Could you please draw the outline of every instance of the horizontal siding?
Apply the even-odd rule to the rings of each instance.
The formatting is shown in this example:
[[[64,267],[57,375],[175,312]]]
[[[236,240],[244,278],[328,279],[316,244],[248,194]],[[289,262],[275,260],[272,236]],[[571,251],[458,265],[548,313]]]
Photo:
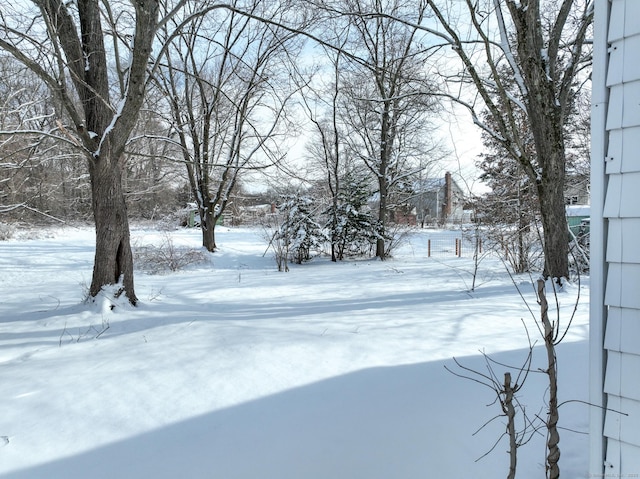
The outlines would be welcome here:
[[[610,175],[624,173],[640,172],[640,155],[636,154],[640,151],[640,127],[629,127],[616,129],[609,131],[609,141],[606,159],[606,173]]]
[[[608,33],[608,42],[612,43],[623,38],[625,33],[625,12],[627,5],[626,0],[612,0],[609,20]]]
[[[638,53],[640,50],[640,35],[636,35],[625,38],[623,53],[623,71],[622,82],[632,82],[640,79],[640,61],[638,61]]]
[[[609,393],[607,397],[607,413],[605,417],[604,434],[608,439],[613,439],[620,442],[620,431],[621,431],[623,415],[618,412],[621,411],[621,399],[619,395]]]
[[[610,88],[610,99],[607,117],[607,130],[625,127],[640,126],[640,80],[628,82],[612,84]]]
[[[609,48],[609,67],[607,71],[606,83],[608,87],[624,83],[630,83],[640,79],[640,63],[637,59],[637,53],[640,49],[640,35],[634,35],[634,36],[612,42]]]
[[[635,419],[638,421],[636,431],[640,431],[640,381],[633,381],[628,379],[638,375],[637,372],[640,371],[640,356],[632,354],[618,352],[610,350],[606,368],[605,391],[607,394],[616,395],[628,399],[633,400],[636,404],[637,409],[633,410]]]
[[[609,175],[622,173],[622,166],[625,130],[620,128],[609,131],[608,137],[609,139],[606,158],[605,169],[605,173]]]
[[[640,22],[637,21],[640,17],[640,3],[636,0],[611,0],[611,6],[608,30],[608,42],[612,43],[625,37],[630,37],[640,33]]]
[[[608,218],[625,217],[631,217],[640,218],[640,201],[637,196],[640,192],[640,172],[635,172],[631,173],[625,173],[609,175],[608,188],[605,201],[604,216]]]
[[[623,83],[624,91],[624,105],[622,123],[622,127],[627,127],[640,126],[640,80],[636,80],[627,83]],[[637,63],[639,59],[635,58],[634,62]],[[634,51],[635,55],[637,56],[638,52]]]
[[[609,64],[606,79],[606,85],[610,87],[614,85],[621,84],[623,83],[624,73],[624,64],[625,56],[624,51],[625,47],[625,43],[624,39],[619,39],[612,42],[609,48]]]
[[[621,445],[621,456],[622,458],[620,468],[620,477],[629,478],[636,478],[640,477],[640,447],[636,445],[623,442]]]
[[[624,16],[624,33],[627,37],[631,36],[640,34],[640,3],[636,0],[626,1]],[[616,2],[620,0],[613,0]]]
[[[609,439],[607,449],[607,457],[605,463],[604,475],[600,476],[592,476],[595,477],[620,478],[640,478],[640,447],[635,445],[623,442],[617,440]]]
[[[605,290],[605,304],[622,308],[631,308],[640,309],[640,291],[638,286],[640,275],[640,264],[613,263],[609,263],[608,274]]]
[[[606,326],[605,339],[605,348],[612,351],[627,353],[640,356],[640,326],[640,310],[627,308],[610,307]],[[637,374],[638,380],[640,384],[640,370]]]
[[[605,424],[605,435],[608,439],[617,441],[638,447],[636,443],[637,439],[638,428],[640,428],[640,402],[627,399],[610,396],[607,407],[610,409],[607,413]],[[633,472],[640,474],[637,470]]]
[[[622,128],[624,105],[624,84],[619,83],[611,86],[609,91],[610,91],[609,103],[607,113],[606,126],[607,130],[619,129]]]
[[[606,254],[606,261],[614,263],[631,263],[640,264],[640,218],[611,218],[609,222],[608,233],[608,238]]]
[[[636,126],[623,129],[622,146],[622,159],[621,172],[640,172],[640,155],[637,154],[640,152],[640,126]],[[640,65],[640,61],[637,61],[638,65]]]
[[[606,118],[606,133],[608,141],[605,166],[606,180],[606,193],[603,213],[607,235],[605,257],[607,268],[604,302],[608,309],[603,349],[607,350],[604,385],[608,410],[605,412],[604,435],[607,439],[606,446],[605,476],[622,477],[639,477],[640,471],[640,199],[640,70],[640,0],[611,0],[608,29],[609,61],[605,81],[609,89],[609,101]]]
[[[623,174],[614,174],[608,176],[607,191],[605,199],[604,211],[603,212],[605,218],[614,218],[619,217],[620,207],[620,200],[619,193],[622,188],[622,182]]]

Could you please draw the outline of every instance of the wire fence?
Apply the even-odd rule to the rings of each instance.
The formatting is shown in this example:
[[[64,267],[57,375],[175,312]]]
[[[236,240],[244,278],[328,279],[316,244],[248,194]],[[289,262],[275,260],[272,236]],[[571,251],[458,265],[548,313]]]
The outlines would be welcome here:
[[[427,257],[473,257],[477,247],[480,254],[483,246],[481,237],[474,234],[463,233],[459,231],[448,233],[439,233],[429,237],[427,241]]]

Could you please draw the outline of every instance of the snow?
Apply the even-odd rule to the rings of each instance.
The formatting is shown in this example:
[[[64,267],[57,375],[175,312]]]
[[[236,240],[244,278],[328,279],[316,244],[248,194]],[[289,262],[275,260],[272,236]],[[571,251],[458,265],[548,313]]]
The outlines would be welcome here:
[[[566,212],[567,216],[590,216],[590,205],[566,205]]]
[[[81,302],[91,278],[94,232],[90,229],[67,228],[0,243],[0,412],[0,478],[152,478],[369,479],[503,477],[509,471],[506,438],[484,457],[505,430],[503,417],[481,426],[500,413],[493,390],[448,372],[445,367],[462,374],[452,359],[487,374],[483,351],[502,364],[522,365],[529,347],[521,318],[535,341],[539,333],[527,308],[498,258],[488,257],[480,264],[477,290],[470,292],[472,259],[451,257],[427,258],[427,238],[451,233],[425,230],[413,233],[389,261],[363,260],[332,263],[322,257],[279,274],[259,230],[218,228],[216,238],[220,248],[208,262],[165,274],[136,274],[136,289],[141,304],[135,308],[102,296],[93,305]],[[580,292],[577,316],[559,351],[560,401],[587,399],[588,280],[583,279],[558,295],[564,324]],[[560,408],[562,472],[566,477],[587,477],[587,405],[571,401]],[[544,436],[538,435],[519,449],[518,478],[544,478]],[[544,375],[532,372],[518,398],[531,416],[544,413]],[[132,228],[133,244],[161,244],[167,233],[143,228]],[[196,229],[170,232],[176,247],[198,247],[202,242]],[[517,275],[516,282],[533,310],[537,307],[530,277]],[[533,369],[544,368],[544,350],[534,347]],[[499,379],[507,367],[494,365]]]

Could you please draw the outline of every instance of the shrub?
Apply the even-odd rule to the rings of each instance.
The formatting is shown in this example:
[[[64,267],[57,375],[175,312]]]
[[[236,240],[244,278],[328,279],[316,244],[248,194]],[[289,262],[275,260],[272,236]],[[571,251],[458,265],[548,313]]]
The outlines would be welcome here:
[[[133,246],[134,260],[136,267],[146,272],[153,274],[160,274],[168,272],[173,272],[181,270],[190,265],[204,263],[208,261],[208,256],[207,252],[201,249],[195,249],[188,247],[180,247],[175,245],[169,234],[165,233],[162,242],[159,246],[153,245]]]
[[[14,229],[12,225],[5,223],[1,223],[0,221],[0,241],[4,241],[8,240],[12,238],[14,234]]]

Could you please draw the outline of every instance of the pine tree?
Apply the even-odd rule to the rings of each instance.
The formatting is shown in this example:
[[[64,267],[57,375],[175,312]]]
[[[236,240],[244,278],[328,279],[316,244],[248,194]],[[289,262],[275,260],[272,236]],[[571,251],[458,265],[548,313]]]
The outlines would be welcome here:
[[[308,196],[297,194],[283,196],[281,204],[277,207],[283,217],[278,231],[276,235],[276,239],[281,240],[285,247],[286,254],[289,260],[297,264],[300,264],[311,259],[311,252],[315,249],[319,249],[321,245],[326,239],[321,227],[314,218],[314,214],[312,210],[313,200]]]
[[[337,259],[343,260],[345,255],[364,254],[369,251],[382,235],[380,224],[373,216],[366,206],[371,193],[365,182],[360,181],[351,174],[342,180],[342,186],[338,194],[338,200],[335,206],[331,205],[327,213],[330,219],[326,227],[331,230],[331,237],[337,253]],[[333,219],[335,216],[335,224]]]

